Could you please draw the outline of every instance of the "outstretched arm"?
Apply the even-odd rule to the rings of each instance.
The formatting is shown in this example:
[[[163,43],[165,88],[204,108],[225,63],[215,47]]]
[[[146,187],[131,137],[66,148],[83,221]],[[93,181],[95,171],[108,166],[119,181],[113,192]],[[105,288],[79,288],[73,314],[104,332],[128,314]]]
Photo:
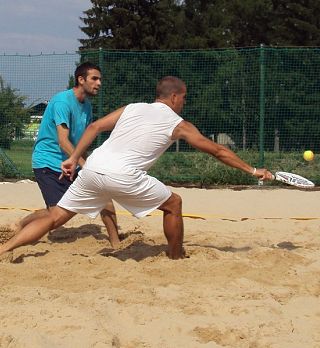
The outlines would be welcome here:
[[[62,172],[62,176],[64,175],[70,177],[72,180],[75,170],[76,166],[78,162],[82,155],[87,149],[95,139],[97,135],[104,131],[111,131],[114,127],[121,115],[125,108],[125,106],[114,111],[102,118],[92,123],[88,126],[74,150],[71,155],[67,160],[63,162],[61,166]]]
[[[225,164],[230,166],[241,170],[249,174],[251,174],[262,179],[272,179],[272,174],[265,169],[256,169],[241,159],[232,151],[226,147],[222,145],[218,144],[203,136],[195,126],[191,123],[186,121],[182,121],[174,130],[172,136],[173,140],[182,139],[189,143],[193,147],[201,151],[212,155]]]

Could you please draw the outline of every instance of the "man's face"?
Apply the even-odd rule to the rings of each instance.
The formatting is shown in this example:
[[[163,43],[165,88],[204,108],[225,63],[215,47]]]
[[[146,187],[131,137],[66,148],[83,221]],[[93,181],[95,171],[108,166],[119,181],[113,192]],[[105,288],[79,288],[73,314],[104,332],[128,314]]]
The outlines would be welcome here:
[[[93,96],[97,95],[101,85],[101,74],[99,70],[94,69],[90,69],[86,78],[87,79],[82,78],[79,82],[80,82],[83,88],[85,93],[89,96]]]
[[[174,107],[174,111],[178,114],[180,114],[181,113],[186,102],[186,95],[187,91],[185,86],[180,93],[175,94]]]

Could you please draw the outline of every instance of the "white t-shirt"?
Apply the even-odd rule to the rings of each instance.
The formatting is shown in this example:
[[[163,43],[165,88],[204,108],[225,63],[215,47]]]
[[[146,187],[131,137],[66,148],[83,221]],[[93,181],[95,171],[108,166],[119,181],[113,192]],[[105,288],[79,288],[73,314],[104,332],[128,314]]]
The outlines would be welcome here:
[[[131,173],[137,170],[147,171],[160,156],[173,142],[171,138],[174,129],[183,119],[174,112],[170,107],[160,102],[150,103],[140,103],[130,104],[126,107],[115,126],[109,138],[89,156],[85,164],[84,168],[103,174],[112,173]]]

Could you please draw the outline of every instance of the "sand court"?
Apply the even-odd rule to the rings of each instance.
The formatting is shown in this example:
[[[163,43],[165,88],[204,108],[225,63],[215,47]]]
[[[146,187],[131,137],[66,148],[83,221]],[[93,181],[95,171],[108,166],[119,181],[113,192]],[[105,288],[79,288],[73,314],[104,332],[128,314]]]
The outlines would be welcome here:
[[[50,233],[37,243],[16,249],[13,253],[11,262],[0,262],[0,347],[110,347],[139,348],[216,347],[253,348],[320,347],[320,213],[319,208],[320,192],[286,188],[267,189],[257,187],[250,190],[171,188],[182,196],[185,228],[185,248],[189,258],[176,261],[168,260],[165,255],[166,242],[162,232],[162,217],[159,211],[139,220],[126,213],[122,207],[116,205],[120,229],[123,239],[120,250],[112,250],[100,218],[94,220],[79,215],[68,222],[64,227]],[[42,197],[36,184],[28,180],[16,183],[1,183],[0,188],[0,243],[10,235],[6,226],[33,211],[43,207]]]

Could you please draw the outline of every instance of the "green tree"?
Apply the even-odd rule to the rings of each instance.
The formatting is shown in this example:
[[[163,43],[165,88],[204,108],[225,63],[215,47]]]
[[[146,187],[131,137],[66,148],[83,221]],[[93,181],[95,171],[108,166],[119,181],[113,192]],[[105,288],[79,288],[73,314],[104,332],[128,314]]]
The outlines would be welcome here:
[[[209,1],[199,0],[184,0],[181,6],[182,28],[177,28],[181,34],[180,44],[179,48],[184,49],[200,49],[226,47],[230,46],[231,40],[230,32],[228,24],[230,20],[224,0],[213,0]]]
[[[175,25],[176,15],[179,9],[175,1],[171,0],[144,0],[140,1],[124,0],[119,1],[105,0],[91,0],[93,7],[83,13],[87,16],[79,19],[86,25],[80,28],[89,38],[79,40],[82,45],[80,49],[104,48],[105,49],[135,49],[139,50],[162,49],[170,47],[170,43],[177,34],[175,31]]]
[[[75,86],[75,82],[74,77],[73,75],[69,75],[68,86],[67,84],[67,89],[70,89],[74,87]]]
[[[319,85],[318,72],[320,64],[320,58],[317,49],[292,49],[269,49],[266,53],[266,88],[265,92],[266,96],[266,116],[265,121],[266,135],[266,148],[271,150],[273,149],[275,132],[279,132],[280,144],[280,148],[286,150],[301,150],[304,148],[311,148],[317,151],[320,147],[319,131],[320,127],[318,121],[320,109],[319,102]]]
[[[226,18],[224,25],[224,30],[228,35],[227,47],[247,47],[258,46],[262,43],[268,44],[267,36],[271,29],[271,24],[273,16],[272,11],[272,5],[271,0],[234,0],[230,1],[225,1],[223,8],[224,14]]]
[[[289,45],[294,46],[320,46],[320,22],[319,18],[320,8],[320,4],[319,0],[272,0],[272,31],[270,34],[269,41],[270,45],[276,46],[285,46]]]
[[[93,5],[91,9],[84,11],[85,16],[81,19],[85,25],[81,29],[89,38],[79,40],[82,45],[80,49],[94,49],[98,48],[109,49],[143,50],[166,49],[198,49],[258,46],[262,43],[269,46],[320,46],[320,23],[319,18],[320,0],[186,0],[182,1],[166,0],[122,0],[118,1],[110,0],[91,0]]]
[[[30,122],[30,111],[24,106],[25,97],[17,95],[17,91],[6,85],[0,75],[0,120],[1,124],[0,133],[0,147],[6,148],[6,149],[10,148],[11,143],[14,137],[22,135],[24,126],[25,124]]]
[[[319,0],[234,0],[226,2],[224,10],[226,14],[227,21],[225,30],[230,34],[230,45],[234,47],[239,47],[258,46],[262,43],[271,46],[319,46],[320,42],[320,23],[319,18],[320,4]]]

